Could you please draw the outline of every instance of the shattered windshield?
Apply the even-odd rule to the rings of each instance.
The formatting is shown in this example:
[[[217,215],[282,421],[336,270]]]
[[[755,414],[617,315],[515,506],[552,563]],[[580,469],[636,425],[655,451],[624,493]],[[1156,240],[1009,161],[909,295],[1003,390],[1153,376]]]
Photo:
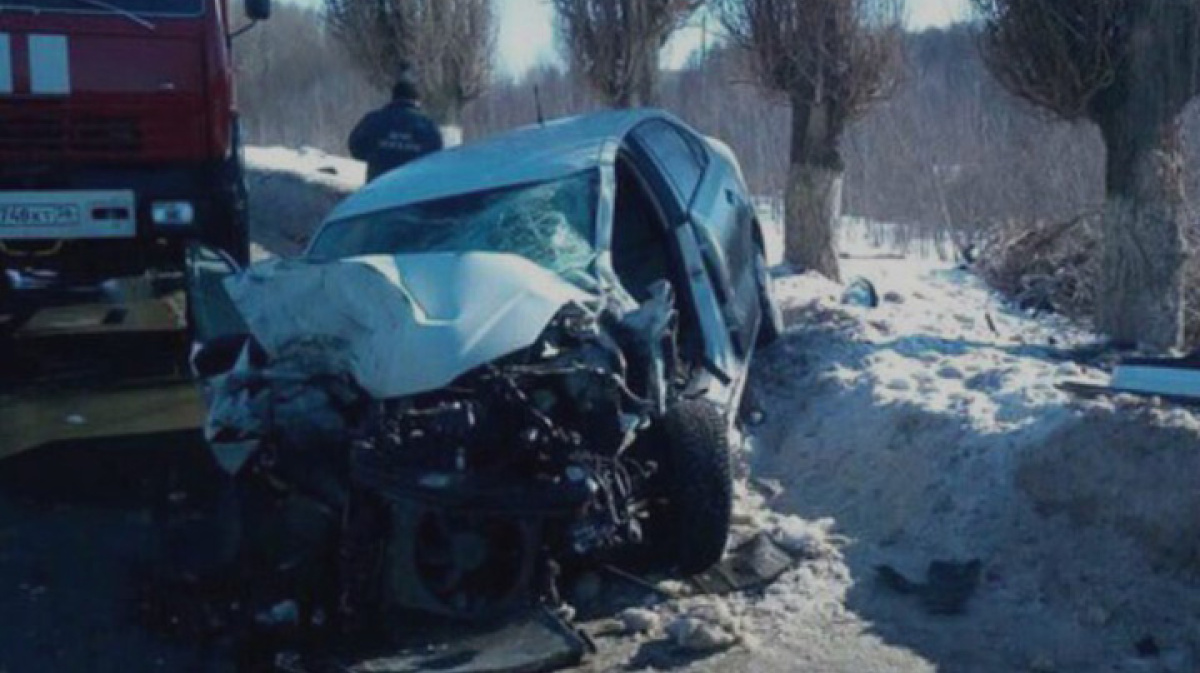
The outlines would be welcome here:
[[[595,257],[594,234],[599,188],[599,171],[589,170],[566,178],[461,195],[333,222],[326,226],[310,251],[310,257],[317,259],[334,259],[373,254],[403,254],[437,252],[494,252],[520,255],[569,280],[577,280],[590,266]]]

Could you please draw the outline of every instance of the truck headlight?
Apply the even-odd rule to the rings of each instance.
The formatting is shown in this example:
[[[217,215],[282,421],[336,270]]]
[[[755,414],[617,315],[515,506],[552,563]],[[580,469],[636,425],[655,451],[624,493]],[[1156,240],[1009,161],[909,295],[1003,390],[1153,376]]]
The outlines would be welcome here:
[[[186,201],[161,201],[152,203],[151,212],[152,220],[155,225],[168,226],[185,226],[193,224],[195,220],[195,210],[193,205]]]

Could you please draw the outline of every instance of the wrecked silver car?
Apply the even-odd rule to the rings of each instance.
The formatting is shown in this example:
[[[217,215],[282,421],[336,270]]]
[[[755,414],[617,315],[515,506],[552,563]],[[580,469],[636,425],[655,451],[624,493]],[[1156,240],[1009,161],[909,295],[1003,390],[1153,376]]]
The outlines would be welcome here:
[[[766,268],[762,234],[733,154],[660,111],[610,112],[536,126],[428,157],[383,177],[340,205],[316,234],[304,259],[267,261],[227,277],[215,253],[193,250],[193,316],[199,344],[194,359],[211,406],[206,431],[214,456],[242,490],[275,504],[250,507],[243,493],[237,558],[269,556],[271,568],[312,566],[334,588],[315,600],[342,617],[414,609],[453,617],[485,619],[537,601],[554,601],[558,576],[590,563],[628,560],[698,574],[722,558],[730,523],[732,500],[730,438],[750,356],[781,330]],[[266,554],[246,550],[279,537],[296,515],[265,516],[303,502],[312,524]]]

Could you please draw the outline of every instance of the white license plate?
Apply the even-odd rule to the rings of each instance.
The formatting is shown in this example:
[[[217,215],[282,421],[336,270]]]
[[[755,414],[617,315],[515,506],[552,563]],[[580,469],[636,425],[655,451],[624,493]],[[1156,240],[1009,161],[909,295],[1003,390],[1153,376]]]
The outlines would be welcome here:
[[[13,204],[9,205],[0,205],[0,226],[22,227],[29,226],[63,226],[78,225],[82,220],[79,206],[72,204]]]
[[[124,238],[136,236],[136,201],[133,191],[107,191],[46,191],[0,192],[0,240]]]

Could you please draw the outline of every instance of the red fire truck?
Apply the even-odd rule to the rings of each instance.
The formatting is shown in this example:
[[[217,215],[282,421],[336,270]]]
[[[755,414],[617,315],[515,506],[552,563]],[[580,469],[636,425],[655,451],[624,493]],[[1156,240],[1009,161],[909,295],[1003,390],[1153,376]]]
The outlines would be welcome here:
[[[46,275],[68,285],[139,275],[153,269],[181,269],[186,243],[197,240],[224,250],[241,263],[248,258],[246,199],[231,63],[232,22],[227,0],[0,0],[0,296],[18,272]],[[245,0],[244,15],[252,22],[269,17],[271,0]]]

